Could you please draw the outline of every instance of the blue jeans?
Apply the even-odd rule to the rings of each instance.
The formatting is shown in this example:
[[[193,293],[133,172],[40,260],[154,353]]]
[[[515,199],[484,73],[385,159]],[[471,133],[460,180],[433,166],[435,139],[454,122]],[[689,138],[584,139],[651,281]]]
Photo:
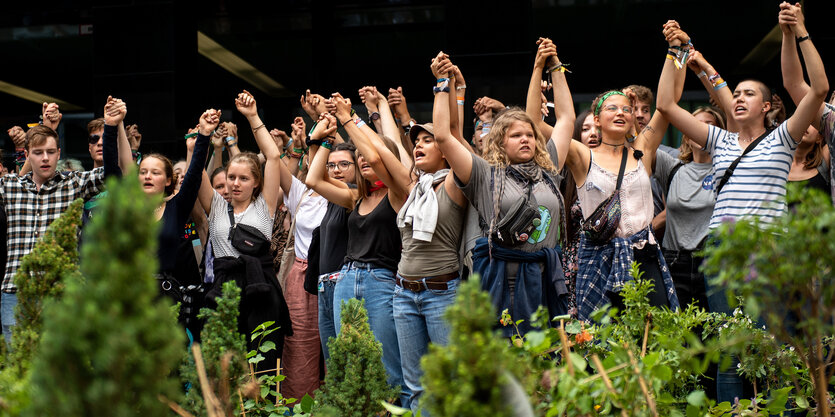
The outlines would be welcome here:
[[[408,408],[410,393],[403,380],[400,354],[396,329],[393,314],[393,301],[395,284],[393,271],[382,268],[378,268],[373,265],[359,262],[348,262],[342,269],[334,289],[333,307],[334,313],[334,323],[340,323],[336,328],[336,333],[340,333],[341,323],[341,302],[353,298],[365,300],[365,304],[368,314],[370,328],[375,337],[382,345],[382,361],[388,376],[388,382],[392,387],[401,386],[401,407]]]
[[[730,366],[724,370],[719,367],[716,377],[716,387],[717,385],[716,399],[718,403],[727,401],[734,405],[735,399],[744,399],[744,387],[743,379],[737,372],[737,364],[740,362],[734,354],[730,359]],[[713,276],[705,276],[705,284],[708,306],[710,312],[723,313],[729,315],[733,314],[727,298],[728,292],[725,287],[712,284]],[[728,355],[724,353],[720,353],[720,364]]]
[[[416,292],[396,286],[394,293],[394,317],[399,343],[403,376],[406,385],[411,392],[410,403],[411,410],[416,414],[418,409],[418,400],[423,392],[420,380],[423,373],[420,362],[423,355],[427,353],[429,342],[443,346],[447,344],[449,340],[450,327],[444,318],[445,311],[454,301],[460,279],[455,279],[447,283],[448,290],[436,290],[426,289]],[[422,416],[428,417],[427,411],[422,410]]]
[[[324,358],[326,365],[329,358],[328,342],[331,337],[336,337],[336,328],[334,320],[334,289],[336,284],[336,280],[324,279],[330,274],[324,274],[319,278],[318,297],[318,320],[319,332]]]
[[[11,348],[12,327],[16,325],[14,309],[17,303],[17,293],[10,293],[2,292],[0,295],[0,322],[2,326],[2,331],[7,347]]]

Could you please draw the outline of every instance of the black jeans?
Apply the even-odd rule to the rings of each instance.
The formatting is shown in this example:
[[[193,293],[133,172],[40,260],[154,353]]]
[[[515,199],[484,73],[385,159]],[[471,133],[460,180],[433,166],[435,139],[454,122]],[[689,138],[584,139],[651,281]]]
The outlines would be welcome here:
[[[689,305],[695,302],[701,308],[708,309],[708,305],[706,292],[704,275],[699,271],[703,258],[694,255],[692,251],[682,250],[678,251],[668,250],[664,250],[663,253],[673,280],[680,305],[682,310],[686,309]]]

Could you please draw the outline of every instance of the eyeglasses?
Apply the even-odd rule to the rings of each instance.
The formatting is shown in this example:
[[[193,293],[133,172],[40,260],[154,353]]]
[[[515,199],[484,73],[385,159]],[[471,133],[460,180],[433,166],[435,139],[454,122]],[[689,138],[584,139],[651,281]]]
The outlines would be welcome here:
[[[620,109],[622,110],[624,114],[632,114],[634,109],[630,106],[622,106],[620,107],[616,105],[608,105],[602,109],[608,112],[617,112],[619,108]]]
[[[88,142],[91,144],[96,144],[101,139],[101,135],[95,134],[88,136]]]
[[[329,171],[334,169],[338,166],[340,170],[345,170],[355,163],[348,161],[341,161],[337,163],[328,163],[327,162],[326,167]]]

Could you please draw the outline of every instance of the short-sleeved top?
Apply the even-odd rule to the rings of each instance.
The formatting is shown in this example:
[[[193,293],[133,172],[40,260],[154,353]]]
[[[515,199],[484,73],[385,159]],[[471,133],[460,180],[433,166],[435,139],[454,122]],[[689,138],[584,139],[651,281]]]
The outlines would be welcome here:
[[[229,204],[220,194],[215,191],[213,197],[209,219],[210,237],[215,258],[228,257],[239,257],[240,253],[232,246],[229,239],[230,223],[227,208]],[[262,233],[265,239],[270,240],[272,232],[274,214],[270,212],[262,193],[247,207],[243,213],[234,214],[236,224],[245,224],[254,227]]]
[[[437,223],[431,241],[427,242],[414,239],[412,225],[408,224],[400,228],[400,232],[403,248],[403,253],[398,268],[398,272],[401,276],[410,277],[429,277],[446,274],[457,271],[460,266],[458,251],[460,245],[466,208],[455,203],[446,191],[445,185],[441,184],[435,192],[438,203],[438,210]]]
[[[315,191],[308,188],[305,184],[295,177],[291,177],[292,181],[289,193],[284,195],[286,204],[288,209],[288,213],[296,216],[294,239],[295,243],[294,246],[295,256],[300,259],[305,260],[308,258],[309,247],[312,239],[312,233],[315,228],[320,226],[327,207],[327,200],[323,197],[318,195],[314,196]],[[301,200],[301,206],[298,205]]]
[[[615,234],[618,237],[627,238],[638,233],[649,226],[654,216],[654,205],[651,187],[651,182],[642,161],[639,159],[635,168],[624,173],[619,195],[621,207],[621,215],[619,224]],[[596,163],[592,152],[590,160],[590,167],[584,184],[577,187],[579,201],[584,218],[588,218],[602,202],[609,198],[613,193],[617,184],[618,173],[608,171]],[[654,236],[649,234],[649,243],[655,244]],[[626,158],[632,158],[633,154],[629,152]]]
[[[397,214],[389,202],[387,194],[371,212],[365,215],[359,214],[360,202],[358,202],[348,218],[348,244],[345,259],[345,263],[353,261],[371,264],[376,268],[384,268],[395,272],[402,254],[402,244],[396,222]]]
[[[703,239],[707,236],[709,223],[712,215],[715,202],[713,167],[712,163],[700,163],[692,162],[684,164],[678,169],[670,183],[670,175],[675,167],[682,162],[666,153],[660,151],[656,156],[654,176],[662,186],[667,199],[667,213],[665,233],[662,245],[664,249],[673,250],[695,250]]]
[[[494,200],[494,191],[491,184],[500,180],[499,175],[504,176],[504,185],[498,219],[502,218],[513,205],[517,201],[524,198],[527,194],[527,185],[518,182],[507,174],[505,169],[496,167],[495,172],[496,178],[492,178],[494,174],[494,170],[492,166],[476,155],[472,154],[472,169],[469,182],[465,185],[455,178],[456,183],[477,211],[482,220],[489,225],[492,215]],[[531,195],[536,200],[540,216],[540,225],[530,235],[528,240],[514,249],[530,252],[535,252],[543,248],[555,248],[559,242],[560,216],[560,198],[546,181],[542,180],[534,183]],[[556,182],[555,186],[559,185],[558,175],[553,175]],[[482,236],[486,236],[490,231],[482,229]]]
[[[785,199],[787,179],[791,168],[793,157],[798,145],[788,133],[785,121],[770,133],[750,152],[741,159],[733,174],[717,196],[709,227],[711,230],[717,227],[726,219],[737,219],[747,217],[754,217],[767,224],[786,213]],[[713,156],[714,177],[718,183],[724,175],[725,171],[744,151],[738,143],[738,133],[732,133],[715,126],[710,126],[705,150]]]
[[[829,148],[830,154],[830,185],[831,189],[830,193],[832,197],[833,204],[835,204],[835,164],[831,163],[831,159],[835,156],[835,106],[828,103],[824,103],[824,110],[820,121],[819,130]]]

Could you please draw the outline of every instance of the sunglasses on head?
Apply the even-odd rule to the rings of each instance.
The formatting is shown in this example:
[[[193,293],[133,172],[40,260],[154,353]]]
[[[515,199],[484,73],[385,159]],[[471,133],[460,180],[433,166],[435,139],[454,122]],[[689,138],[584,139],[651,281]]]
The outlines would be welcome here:
[[[88,142],[91,144],[96,144],[101,139],[101,135],[97,134],[93,134],[88,137]]]

